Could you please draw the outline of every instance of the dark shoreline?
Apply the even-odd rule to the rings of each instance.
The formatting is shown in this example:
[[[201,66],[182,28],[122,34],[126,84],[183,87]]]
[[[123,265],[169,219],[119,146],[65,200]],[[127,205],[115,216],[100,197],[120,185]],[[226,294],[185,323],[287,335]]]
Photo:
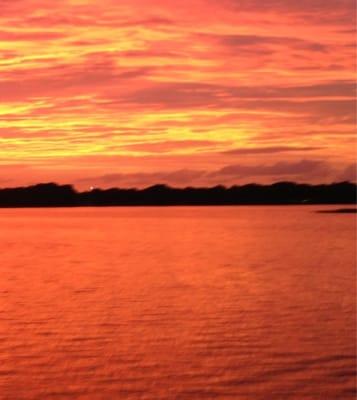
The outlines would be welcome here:
[[[357,198],[357,187],[355,183],[346,182],[318,185],[301,184],[290,182],[279,182],[269,185],[250,184],[230,187],[218,186],[206,188],[174,188],[164,185],[156,185],[143,189],[123,189],[119,188],[103,189],[94,189],[90,191],[78,192],[70,185],[60,185],[53,183],[47,183],[26,187],[0,189],[0,208],[74,207],[147,206],[210,206],[265,205],[349,205],[356,204]]]
[[[200,203],[192,204],[179,204],[171,203],[169,204],[98,204],[84,204],[62,205],[11,205],[7,206],[0,205],[0,209],[20,209],[43,208],[73,208],[71,209],[80,208],[107,208],[114,207],[119,208],[132,207],[130,208],[150,207],[154,208],[158,207],[162,208],[177,207],[252,207],[257,206],[270,207],[272,208],[281,206],[292,207],[301,206],[299,207],[322,206],[356,206],[356,208],[343,208],[320,210],[313,210],[317,213],[333,213],[344,214],[357,213],[357,207],[357,203],[273,203],[240,203],[234,204],[212,203],[198,204]]]
[[[341,208],[339,209],[323,210],[319,210],[316,212],[320,213],[345,214],[353,214],[357,213],[357,208]]]

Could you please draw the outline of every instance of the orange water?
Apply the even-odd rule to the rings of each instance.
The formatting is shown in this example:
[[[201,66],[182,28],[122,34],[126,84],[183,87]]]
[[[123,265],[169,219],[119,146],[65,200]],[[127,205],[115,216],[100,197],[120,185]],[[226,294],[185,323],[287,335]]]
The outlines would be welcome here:
[[[0,210],[0,399],[136,399],[164,400],[245,399],[354,399],[356,322],[355,315],[355,219],[354,215],[320,214],[313,212],[324,207],[197,207],[141,208],[22,209]]]

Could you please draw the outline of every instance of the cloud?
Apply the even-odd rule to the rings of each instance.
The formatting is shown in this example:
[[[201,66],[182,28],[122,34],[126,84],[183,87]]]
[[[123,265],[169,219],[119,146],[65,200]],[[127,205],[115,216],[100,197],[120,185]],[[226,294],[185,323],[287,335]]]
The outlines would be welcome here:
[[[124,174],[118,173],[108,174],[101,176],[81,179],[76,182],[80,187],[84,184],[93,186],[94,185],[104,187],[118,186],[127,187],[143,187],[158,183],[159,182],[174,185],[184,186],[191,182],[199,181],[206,173],[204,171],[187,169],[182,169],[178,170],[165,172],[162,171],[142,173],[130,173]]]
[[[264,53],[268,54],[273,52],[275,46],[283,46],[285,50],[289,47],[317,52],[327,52],[327,46],[321,43],[295,37],[283,36],[236,34],[203,34],[204,37],[213,39],[225,46],[229,47],[233,50],[238,51],[243,51],[249,49],[257,53]]]
[[[116,87],[123,83],[128,84],[129,81],[137,79],[146,75],[150,72],[150,68],[125,68],[117,69],[113,59],[99,55],[96,57],[92,56],[78,64],[66,65],[54,65],[50,68],[44,67],[39,67],[25,73],[17,74],[5,80],[0,80],[0,100],[5,101],[21,101],[34,99],[42,97],[47,97],[56,99],[57,97],[64,98],[72,96],[98,94],[103,90]]]
[[[214,183],[224,179],[226,183],[245,178],[271,180],[284,175],[283,171],[296,171],[292,178],[333,176],[333,172],[313,164],[297,164],[296,158],[302,155],[339,165],[339,173],[354,157],[351,137],[356,124],[355,71],[354,0],[266,0],[172,0],[133,0],[126,2],[111,0],[67,0],[56,2],[45,0],[0,0],[0,157],[11,165],[21,160],[27,164],[41,162],[41,169],[14,175],[15,180],[39,180],[43,177],[76,180],[86,176],[105,176],[107,171],[116,171],[120,163],[121,182],[164,181]],[[220,170],[230,159],[249,154],[250,163],[256,155],[255,165],[234,165],[236,174],[228,174],[229,168]],[[306,170],[316,171],[311,176]],[[174,172],[161,172],[167,168]]]
[[[237,177],[252,176],[256,177],[259,176],[293,176],[302,175],[307,177],[309,175],[319,175],[323,176],[331,169],[325,161],[315,160],[301,160],[294,162],[280,161],[274,164],[252,165],[244,165],[238,164],[226,166],[213,173],[213,175],[222,177],[227,176],[233,176]]]
[[[123,146],[123,148],[128,150],[141,152],[156,153],[168,153],[173,152],[178,150],[197,149],[195,150],[205,149],[216,150],[220,146],[230,144],[226,141],[200,140],[169,140],[171,141],[152,142],[136,143]]]
[[[8,31],[0,30],[0,41],[50,41],[58,39],[62,39],[66,37],[66,34],[58,32],[48,31]]]
[[[249,115],[255,114],[258,119],[262,120],[268,116],[275,121],[276,125],[281,125],[284,120],[285,127],[291,126],[294,119],[294,125],[299,127],[308,126],[313,123],[319,124],[329,130],[334,129],[337,124],[347,124],[354,125],[356,116],[356,100],[354,96],[354,84],[349,81],[334,81],[325,83],[311,85],[291,86],[231,86],[195,83],[155,83],[144,89],[140,89],[120,96],[121,104],[128,104],[134,107],[143,107],[152,112],[157,109],[174,110],[191,110],[195,109],[218,110],[233,110],[237,113],[241,113],[240,121],[253,119]]]
[[[348,98],[354,101],[355,86],[353,81],[335,81],[318,84],[297,86],[233,86],[212,84],[172,82],[152,84],[150,87],[136,91],[127,95],[124,100],[130,103],[161,105],[169,107],[181,107],[208,106],[212,105],[224,107],[232,105],[244,107],[243,100],[260,100],[267,106],[272,105],[279,99],[284,100],[285,108],[289,108],[289,101],[304,99],[311,101],[317,98],[333,99],[332,101],[339,102],[334,97]],[[299,108],[303,108],[303,104],[299,104]],[[246,106],[250,107],[247,102]]]
[[[303,0],[299,1],[291,0],[269,0],[262,2],[259,0],[223,0],[224,4],[229,5],[237,10],[254,12],[257,10],[262,13],[271,12],[279,13],[296,14],[308,20],[311,19],[318,19],[321,21],[329,20],[328,21],[334,20],[341,23],[345,21],[352,22],[355,11],[355,0]]]
[[[264,147],[242,148],[238,148],[230,150],[224,151],[223,154],[236,155],[256,155],[263,154],[261,155],[278,153],[293,152],[300,152],[320,150],[322,147],[304,146],[297,147],[291,146],[274,146],[270,147]]]
[[[344,181],[357,182],[357,165],[356,163],[352,163],[354,164],[351,164],[342,169],[335,179],[338,181]]]
[[[294,180],[301,182],[311,182],[332,181],[336,177],[337,171],[335,167],[322,160],[314,160],[305,159],[296,161],[281,161],[269,164],[255,164],[251,165],[239,164],[227,165],[223,167],[212,171],[200,169],[182,169],[170,171],[162,171],[131,173],[113,173],[95,177],[89,177],[80,179],[76,182],[78,186],[88,185],[92,186],[107,187],[115,186],[120,187],[143,187],[160,183],[175,186],[201,186],[221,184],[229,185],[242,183],[255,182],[269,182],[283,179]]]

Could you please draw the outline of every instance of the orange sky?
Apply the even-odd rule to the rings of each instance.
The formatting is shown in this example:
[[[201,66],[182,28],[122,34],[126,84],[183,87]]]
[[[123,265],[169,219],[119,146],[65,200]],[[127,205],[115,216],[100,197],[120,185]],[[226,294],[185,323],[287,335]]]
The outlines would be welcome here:
[[[289,180],[304,182],[328,182],[355,178],[355,19],[354,0],[122,0],[0,0],[0,187],[51,181],[76,184],[77,188],[119,186],[145,186],[156,183],[167,183],[174,186],[227,184]]]

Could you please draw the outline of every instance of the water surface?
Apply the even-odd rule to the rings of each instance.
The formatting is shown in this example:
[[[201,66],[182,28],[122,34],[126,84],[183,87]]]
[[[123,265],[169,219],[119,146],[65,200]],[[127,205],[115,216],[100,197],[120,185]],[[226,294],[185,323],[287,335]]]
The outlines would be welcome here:
[[[355,298],[355,219],[354,215],[320,214],[314,211],[329,207],[172,207],[45,209],[0,209],[0,400],[83,399],[148,399],[152,400],[259,399],[354,399],[356,339]]]

